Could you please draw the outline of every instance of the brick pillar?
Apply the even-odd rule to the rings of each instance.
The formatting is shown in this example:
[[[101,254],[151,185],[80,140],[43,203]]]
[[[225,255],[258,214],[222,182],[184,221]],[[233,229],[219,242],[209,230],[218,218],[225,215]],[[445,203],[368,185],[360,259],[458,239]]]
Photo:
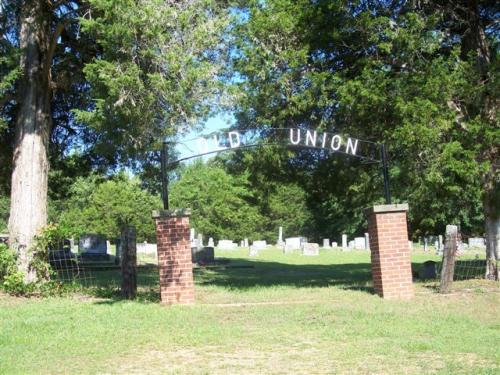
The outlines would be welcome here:
[[[381,205],[368,208],[365,212],[368,219],[368,226],[371,255],[371,265],[374,287],[377,294],[383,298],[392,299],[411,299],[414,295],[412,280],[410,247],[408,242],[407,221],[407,217],[406,213],[408,209],[408,204],[398,204],[394,205]]]
[[[162,304],[187,304],[194,303],[194,287],[190,241],[189,210],[161,210],[152,212],[156,223],[158,262],[160,285],[161,300]]]

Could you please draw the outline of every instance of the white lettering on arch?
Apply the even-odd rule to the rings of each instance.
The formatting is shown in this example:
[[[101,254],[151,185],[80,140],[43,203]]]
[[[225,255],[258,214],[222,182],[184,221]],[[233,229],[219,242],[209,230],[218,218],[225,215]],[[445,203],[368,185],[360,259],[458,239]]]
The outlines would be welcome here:
[[[331,149],[334,151],[338,151],[340,148],[342,144],[342,139],[340,135],[335,135],[332,137],[331,144]]]
[[[239,147],[241,143],[240,139],[240,135],[239,133],[235,131],[232,131],[228,133],[228,136],[230,147],[233,148]]]
[[[310,141],[311,145],[312,146],[316,147],[317,133],[316,131],[311,132],[310,130],[307,130],[306,135],[306,146],[310,145],[309,143]]]
[[[358,144],[358,140],[356,139],[355,138],[354,145],[351,138],[348,138],[347,140],[346,153],[351,153],[352,155],[356,155],[356,152]]]
[[[297,129],[297,138],[298,139],[294,140],[294,129],[290,129],[290,142],[294,145],[296,145],[300,143],[301,137],[301,133],[300,129]]]

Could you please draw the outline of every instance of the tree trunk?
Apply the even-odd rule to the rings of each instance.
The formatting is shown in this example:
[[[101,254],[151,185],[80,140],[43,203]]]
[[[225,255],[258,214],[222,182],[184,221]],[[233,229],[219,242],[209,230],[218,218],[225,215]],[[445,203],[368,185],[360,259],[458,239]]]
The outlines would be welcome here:
[[[50,64],[49,53],[51,37],[51,12],[46,1],[40,0],[34,1],[23,1],[20,16],[20,25],[19,40],[22,53],[20,64],[23,74],[20,81],[19,92],[19,111],[17,117],[13,156],[13,168],[11,190],[11,202],[9,224],[9,243],[18,253],[18,269],[25,274],[25,282],[31,282],[36,280],[36,273],[30,268],[31,257],[30,250],[35,234],[47,223],[48,155],[48,145],[51,126],[51,113]]]

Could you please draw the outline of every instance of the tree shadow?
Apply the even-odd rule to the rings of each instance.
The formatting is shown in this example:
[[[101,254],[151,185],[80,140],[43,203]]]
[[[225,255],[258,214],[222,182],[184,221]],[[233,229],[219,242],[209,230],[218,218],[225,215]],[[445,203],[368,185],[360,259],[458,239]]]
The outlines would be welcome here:
[[[266,287],[287,286],[299,288],[306,287],[321,287],[336,286],[355,287],[364,286],[371,281],[371,274],[370,263],[336,264],[294,264],[275,262],[256,259],[250,260],[242,258],[232,259],[233,267],[219,267],[195,269],[195,279],[198,285],[215,286],[244,290],[260,287]]]
[[[229,263],[225,262],[218,265],[195,267],[194,272],[195,285],[222,287],[231,290],[245,291],[256,288],[290,287],[297,288],[318,288],[335,286],[340,289],[358,291],[373,294],[372,280],[370,263],[326,264],[290,264],[256,259],[232,258]],[[125,301],[120,292],[121,274],[116,270],[94,271],[96,286],[88,289],[94,297],[106,299],[94,302],[98,304],[110,304]],[[138,266],[138,288],[136,301],[146,303],[160,303],[158,268],[150,266]]]

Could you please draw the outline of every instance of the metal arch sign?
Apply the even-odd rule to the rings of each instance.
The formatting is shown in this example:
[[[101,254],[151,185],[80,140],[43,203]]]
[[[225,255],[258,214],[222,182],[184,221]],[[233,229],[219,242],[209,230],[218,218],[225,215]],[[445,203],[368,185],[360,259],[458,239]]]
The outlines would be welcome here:
[[[279,145],[292,148],[301,148],[317,150],[328,153],[338,153],[358,158],[367,163],[381,163],[384,181],[384,191],[386,203],[391,203],[389,184],[388,166],[386,160],[385,145],[340,134],[300,128],[264,128],[262,129],[248,129],[241,131],[235,130],[221,131],[180,142],[173,142],[168,139],[164,139],[163,144],[161,161],[162,179],[162,193],[164,208],[168,209],[169,205],[168,198],[168,170],[173,166],[185,160],[225,151],[275,145]],[[179,157],[174,160],[168,159],[169,149],[175,147]]]
[[[183,161],[193,158],[220,152],[269,145],[280,145],[293,148],[306,148],[319,150],[329,153],[340,153],[361,159],[368,163],[381,163],[380,145],[373,142],[358,139],[340,134],[297,128],[281,128],[279,129],[248,129],[243,131],[233,130],[218,132],[184,141],[175,143],[176,150],[180,153],[179,158],[167,161],[167,166],[171,166]],[[169,141],[165,139],[164,144],[171,145]]]

